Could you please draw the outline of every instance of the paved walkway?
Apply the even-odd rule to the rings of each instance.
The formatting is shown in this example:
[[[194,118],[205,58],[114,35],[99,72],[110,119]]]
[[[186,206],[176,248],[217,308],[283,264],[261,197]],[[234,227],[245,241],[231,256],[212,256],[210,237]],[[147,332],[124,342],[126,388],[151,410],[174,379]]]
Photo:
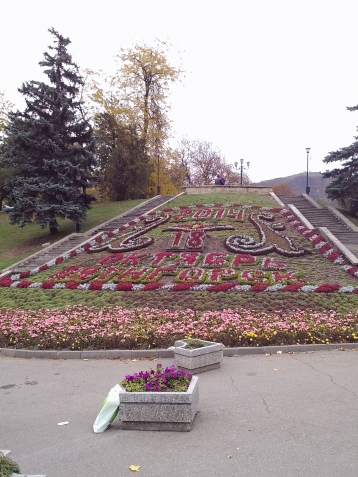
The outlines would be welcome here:
[[[123,360],[46,360],[0,357],[0,448],[11,450],[23,473],[45,474],[49,477],[106,477],[131,475],[130,465],[141,465],[137,476],[154,477],[182,476],[215,477],[303,477],[358,476],[358,379],[357,375],[358,351],[326,350],[306,353],[225,357],[221,368],[199,375],[200,391],[199,410],[191,431],[186,433],[121,430],[118,420],[103,434],[93,434],[92,424],[109,389],[127,374],[155,366],[155,361]],[[162,364],[170,364],[173,360],[163,359]],[[69,425],[57,426],[62,421],[69,421]]]

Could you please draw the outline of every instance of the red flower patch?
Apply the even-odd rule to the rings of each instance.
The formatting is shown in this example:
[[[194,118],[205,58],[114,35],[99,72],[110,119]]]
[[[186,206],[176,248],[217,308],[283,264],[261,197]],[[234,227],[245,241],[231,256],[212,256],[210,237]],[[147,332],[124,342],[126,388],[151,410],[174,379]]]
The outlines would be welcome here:
[[[22,271],[24,272],[20,272],[20,277],[21,279],[26,278],[30,275],[30,271]]]
[[[25,280],[21,281],[21,282],[17,284],[17,288],[27,288],[33,283],[30,281]]]
[[[162,288],[162,285],[159,283],[149,283],[145,285],[144,290],[147,291],[156,290]]]
[[[287,285],[281,289],[281,291],[286,292],[296,292],[301,288],[302,284],[289,284],[291,285]]]
[[[325,284],[318,286],[315,291],[319,293],[330,293],[339,290],[340,286],[339,284]]]
[[[259,292],[264,291],[271,285],[261,284],[256,284],[251,287],[251,291],[255,292]]]
[[[104,283],[103,281],[95,280],[89,283],[89,289],[92,290],[102,290],[103,284]]]
[[[116,290],[119,291],[131,291],[132,289],[132,283],[124,282],[126,283],[118,283],[116,287]]]
[[[79,282],[71,281],[70,281],[66,283],[65,288],[68,289],[77,289],[79,285]]]
[[[48,280],[43,282],[42,281],[41,288],[46,289],[52,289],[55,285],[56,282],[52,280]]]
[[[321,236],[319,236],[317,237],[311,241],[312,245],[316,245],[321,242],[324,241],[325,241],[323,237]]]
[[[312,231],[309,232],[304,234],[306,237],[307,238],[309,239],[315,235],[316,235],[316,232],[312,230]]]
[[[337,251],[333,250],[332,250],[330,254],[329,254],[327,258],[332,262],[333,262],[340,257],[340,255]]]
[[[331,247],[327,242],[326,244],[322,246],[319,250],[320,253],[323,254],[332,248]]]
[[[358,270],[358,268],[356,267],[352,267],[354,266],[350,267],[347,271],[351,276],[355,276],[354,275]]]
[[[9,277],[2,277],[4,278],[0,279],[0,286],[3,287],[10,287],[13,282],[11,278]]]
[[[45,264],[39,267],[39,272],[41,272],[49,268],[47,264]]]

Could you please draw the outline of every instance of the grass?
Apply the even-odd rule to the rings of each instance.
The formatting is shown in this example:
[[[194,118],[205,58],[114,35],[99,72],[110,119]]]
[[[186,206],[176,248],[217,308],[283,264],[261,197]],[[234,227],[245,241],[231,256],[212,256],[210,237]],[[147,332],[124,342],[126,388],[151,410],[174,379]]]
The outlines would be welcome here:
[[[0,214],[0,270],[4,269],[41,249],[42,245],[49,242],[53,243],[70,234],[75,232],[75,225],[72,221],[65,219],[59,219],[59,235],[51,236],[48,228],[42,229],[36,225],[28,226],[21,228],[15,225],[10,225],[7,214],[2,212]],[[88,211],[87,219],[82,225],[81,231],[85,232],[98,225],[119,215],[143,202],[143,199],[117,202],[101,202],[93,204],[93,208]]]

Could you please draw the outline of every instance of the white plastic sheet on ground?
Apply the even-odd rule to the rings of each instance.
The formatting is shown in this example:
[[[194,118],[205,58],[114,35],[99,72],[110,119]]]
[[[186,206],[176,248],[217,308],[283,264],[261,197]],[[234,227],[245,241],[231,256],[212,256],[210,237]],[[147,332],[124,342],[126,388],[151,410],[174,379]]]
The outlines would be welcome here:
[[[93,429],[95,433],[99,433],[104,432],[108,428],[109,424],[113,422],[118,413],[119,407],[119,397],[120,387],[118,383],[117,385],[110,390],[107,396],[104,401],[101,409],[93,425]]]

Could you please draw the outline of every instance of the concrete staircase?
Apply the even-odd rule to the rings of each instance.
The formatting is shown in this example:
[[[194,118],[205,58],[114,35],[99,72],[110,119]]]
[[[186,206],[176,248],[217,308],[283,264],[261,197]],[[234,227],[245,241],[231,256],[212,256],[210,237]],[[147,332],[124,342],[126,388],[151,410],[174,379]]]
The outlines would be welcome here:
[[[278,196],[281,201],[287,206],[291,204],[296,207],[299,212],[312,224],[313,228],[318,230],[320,233],[320,227],[324,227],[355,256],[358,257],[358,229],[347,219],[332,207],[322,207],[305,194],[301,196]]]
[[[107,231],[112,231],[136,218],[149,212],[172,200],[176,196],[157,196],[150,199],[136,207],[127,211],[121,215],[110,220],[100,225],[95,227],[84,233],[74,233],[58,241],[44,249],[11,266],[0,272],[0,277],[12,273],[18,273],[36,268],[56,258],[77,248],[90,240],[95,236]]]

